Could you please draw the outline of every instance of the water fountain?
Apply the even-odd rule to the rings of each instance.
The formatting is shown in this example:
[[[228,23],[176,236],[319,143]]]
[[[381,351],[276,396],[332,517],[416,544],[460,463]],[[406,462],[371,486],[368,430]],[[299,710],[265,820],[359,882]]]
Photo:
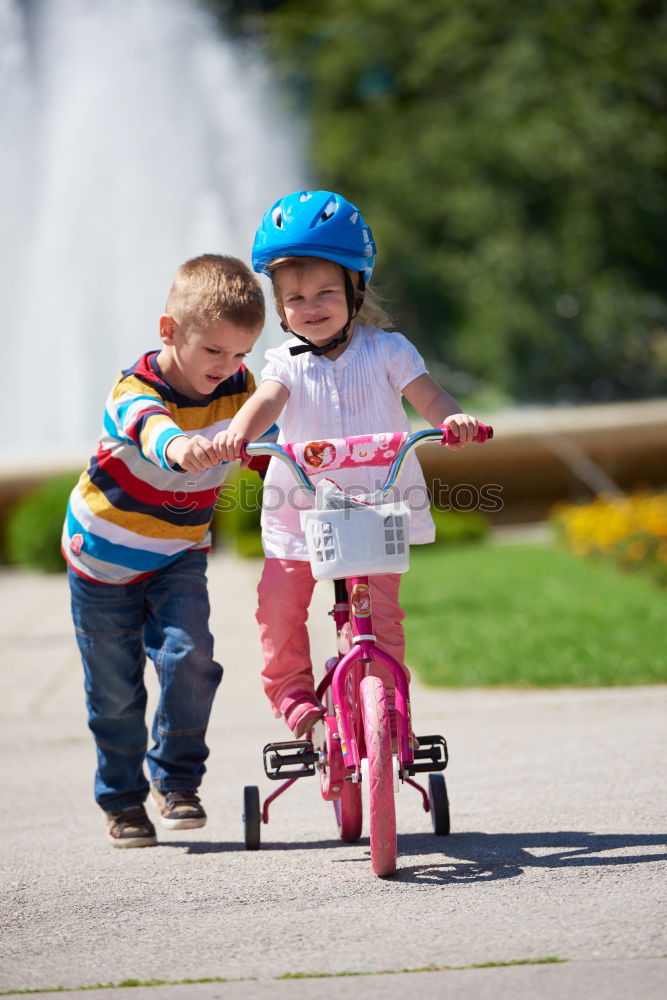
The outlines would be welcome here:
[[[174,270],[183,260],[200,252],[230,252],[248,260],[253,233],[264,208],[280,195],[303,184],[300,132],[280,106],[260,48],[229,42],[197,0],[0,0],[0,212],[2,333],[0,467],[6,473],[38,464],[81,464],[95,446],[104,400],[116,371],[157,343],[157,322]],[[250,364],[257,372],[266,343],[279,341],[279,329],[270,325]]]

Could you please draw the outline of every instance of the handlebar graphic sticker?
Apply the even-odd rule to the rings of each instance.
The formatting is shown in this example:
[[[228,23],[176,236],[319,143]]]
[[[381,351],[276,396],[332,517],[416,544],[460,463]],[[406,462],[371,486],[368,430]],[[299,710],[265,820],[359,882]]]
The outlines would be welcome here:
[[[284,445],[286,453],[303,468],[320,471],[363,466],[389,466],[409,436],[404,432],[392,432],[363,435],[350,438],[338,438],[320,441],[288,443]]]
[[[336,450],[333,443],[325,441],[319,441],[306,444],[303,449],[303,458],[304,464],[314,469],[321,469],[329,467],[335,462],[336,454]]]
[[[350,602],[353,614],[357,617],[362,618],[368,618],[371,614],[371,605],[369,587],[364,584],[357,584],[352,589],[350,596]]]

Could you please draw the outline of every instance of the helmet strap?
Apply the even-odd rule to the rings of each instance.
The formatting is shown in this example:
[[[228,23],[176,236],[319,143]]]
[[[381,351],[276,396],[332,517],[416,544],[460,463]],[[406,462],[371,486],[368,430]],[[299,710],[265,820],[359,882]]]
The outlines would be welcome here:
[[[290,355],[294,356],[304,353],[310,352],[315,356],[320,356],[326,354],[347,340],[349,329],[353,319],[358,313],[363,303],[365,295],[365,282],[363,274],[359,273],[359,282],[356,290],[346,268],[343,267],[345,290],[348,312],[348,319],[345,325],[336,337],[324,345],[320,346],[313,344],[304,337],[290,330],[285,322],[280,322],[284,332],[290,332],[304,343],[300,345],[294,345],[289,348]]]

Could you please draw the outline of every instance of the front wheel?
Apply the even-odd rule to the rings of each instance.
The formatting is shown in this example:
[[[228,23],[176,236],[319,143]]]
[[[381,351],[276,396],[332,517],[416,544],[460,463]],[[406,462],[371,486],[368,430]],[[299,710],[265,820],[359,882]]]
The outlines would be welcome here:
[[[258,850],[260,846],[261,835],[260,830],[261,819],[259,790],[257,786],[244,786],[244,811],[243,816],[245,835],[245,845],[248,850]]]
[[[391,736],[384,685],[378,677],[365,676],[360,685],[364,732],[368,762],[369,812],[371,859],[373,870],[378,876],[388,876],[396,870],[397,860],[397,848],[393,766]]]

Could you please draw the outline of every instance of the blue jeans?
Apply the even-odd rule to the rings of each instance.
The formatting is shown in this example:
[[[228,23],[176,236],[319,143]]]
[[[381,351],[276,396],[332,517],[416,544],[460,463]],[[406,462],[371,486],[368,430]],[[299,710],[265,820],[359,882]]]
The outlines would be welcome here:
[[[145,800],[149,788],[143,765],[145,759],[152,783],[162,790],[195,789],[201,782],[208,753],[205,736],[214,697],[222,676],[222,667],[213,660],[213,640],[208,627],[210,609],[205,575],[207,560],[205,552],[191,551],[143,580],[124,585],[106,585],[88,581],[69,570],[72,613],[84,669],[89,725],[98,748],[94,798],[105,811]],[[148,750],[148,736],[145,718],[147,695],[144,683],[146,653],[154,663],[160,686],[160,696],[152,727],[152,747]]]

